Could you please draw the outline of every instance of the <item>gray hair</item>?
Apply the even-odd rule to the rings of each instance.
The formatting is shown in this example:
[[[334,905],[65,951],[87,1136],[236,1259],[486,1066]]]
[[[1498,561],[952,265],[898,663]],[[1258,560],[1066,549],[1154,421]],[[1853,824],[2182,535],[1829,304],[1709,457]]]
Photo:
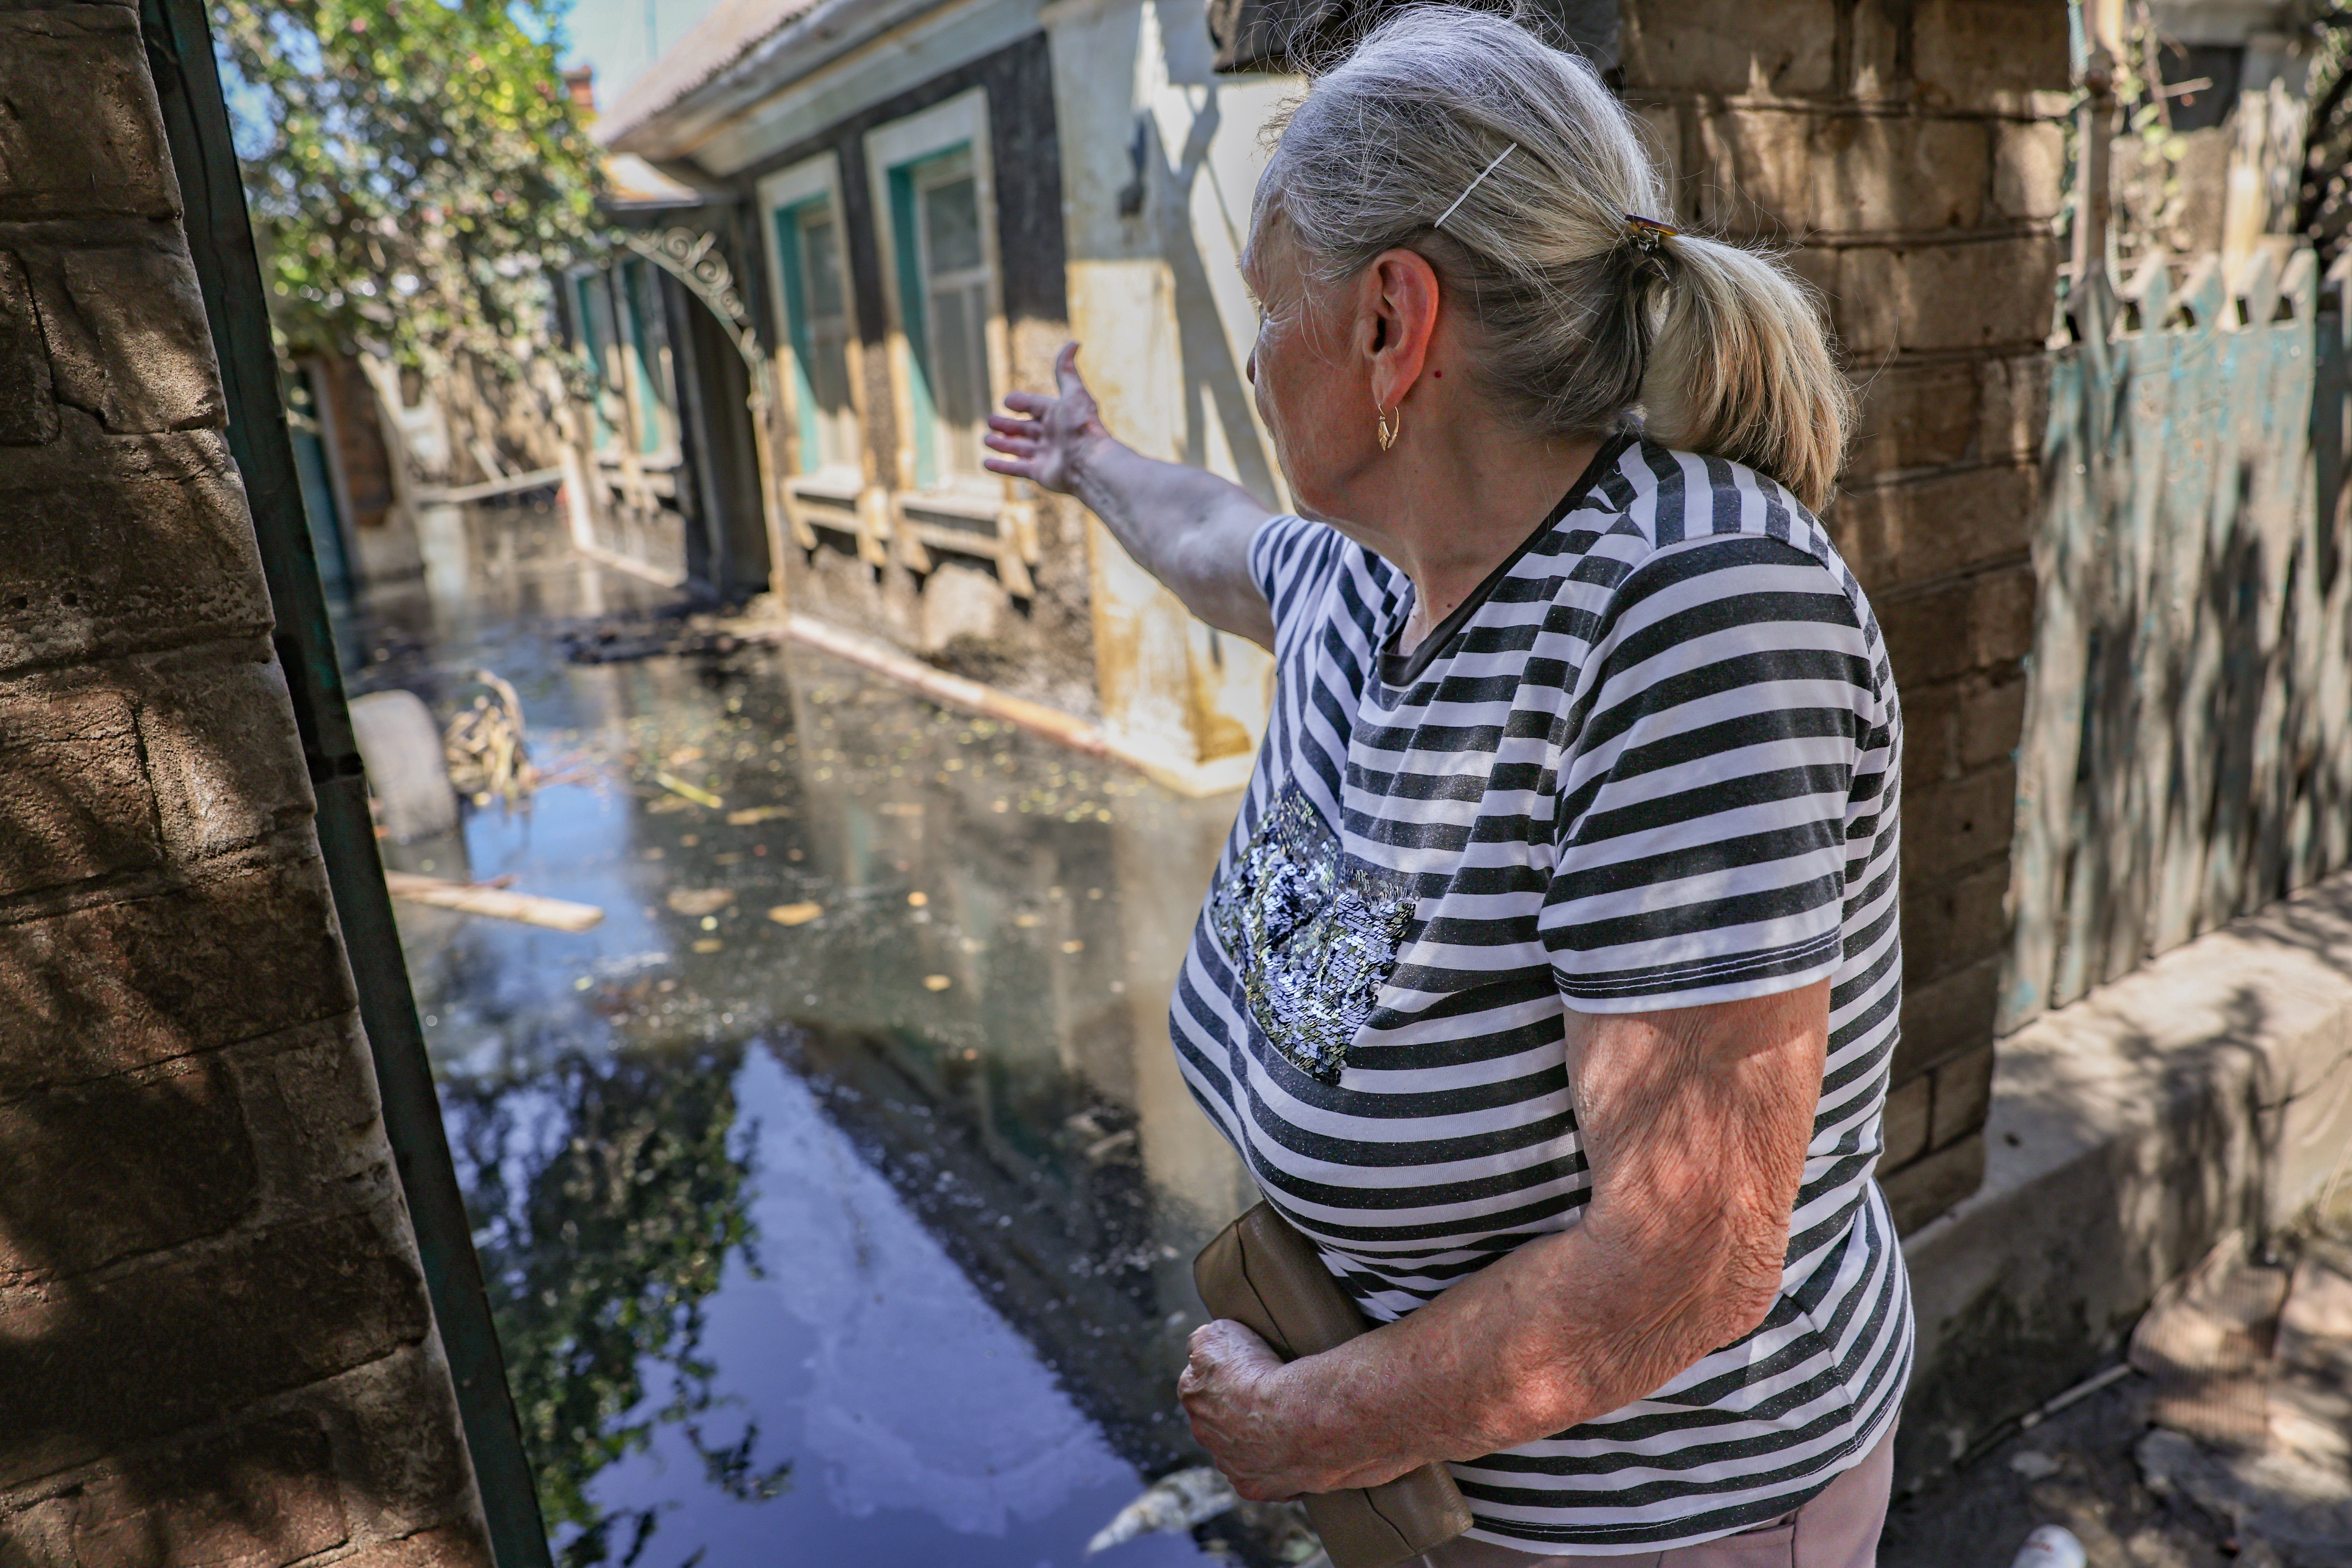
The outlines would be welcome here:
[[[1665,444],[1741,462],[1783,483],[1809,508],[1827,504],[1852,420],[1852,391],[1833,361],[1820,309],[1807,289],[1777,258],[1702,237],[1633,224],[1632,217],[1672,221],[1664,183],[1628,113],[1581,57],[1549,46],[1509,18],[1434,3],[1410,7],[1379,25],[1267,127],[1278,140],[1256,195],[1254,233],[1278,218],[1287,224],[1319,285],[1349,279],[1385,250],[1409,248],[1425,257],[1479,327],[1476,365],[1490,394],[1535,433],[1604,434],[1639,407],[1651,435]]]

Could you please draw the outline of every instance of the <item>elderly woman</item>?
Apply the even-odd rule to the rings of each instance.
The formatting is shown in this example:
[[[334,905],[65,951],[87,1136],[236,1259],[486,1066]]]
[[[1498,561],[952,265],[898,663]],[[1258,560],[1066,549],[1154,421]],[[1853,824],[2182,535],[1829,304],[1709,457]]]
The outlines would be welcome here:
[[[992,425],[993,468],[1078,497],[1203,620],[1271,648],[1279,672],[1275,715],[1172,1004],[1173,1041],[1195,1096],[1377,1328],[1338,1350],[1284,1364],[1238,1323],[1200,1329],[1180,1389],[1201,1442],[1245,1498],[1366,1486],[1447,1460],[1476,1522],[1431,1564],[1869,1564],[1874,1554],[1912,1329],[1890,1211],[1872,1178],[1899,1004],[1896,696],[1874,614],[1816,517],[1839,467],[1850,405],[1812,301],[1774,260],[1669,227],[1663,183],[1627,115],[1585,63],[1497,17],[1432,5],[1384,24],[1293,106],[1258,192],[1245,271],[1264,317],[1249,373],[1301,515],[1279,515],[1212,475],[1141,458],[1106,431],[1066,349],[1055,397],[1016,393]]]

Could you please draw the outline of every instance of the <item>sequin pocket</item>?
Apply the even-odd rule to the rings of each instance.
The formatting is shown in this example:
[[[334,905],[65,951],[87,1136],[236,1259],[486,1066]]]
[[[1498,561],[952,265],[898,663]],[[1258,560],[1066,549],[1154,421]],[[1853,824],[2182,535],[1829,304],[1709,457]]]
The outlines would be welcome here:
[[[1339,1082],[1349,1045],[1371,1012],[1394,963],[1415,904],[1404,879],[1348,858],[1334,832],[1294,786],[1285,786],[1211,898],[1210,916],[1238,972],[1251,1017],[1286,1059],[1327,1085]]]

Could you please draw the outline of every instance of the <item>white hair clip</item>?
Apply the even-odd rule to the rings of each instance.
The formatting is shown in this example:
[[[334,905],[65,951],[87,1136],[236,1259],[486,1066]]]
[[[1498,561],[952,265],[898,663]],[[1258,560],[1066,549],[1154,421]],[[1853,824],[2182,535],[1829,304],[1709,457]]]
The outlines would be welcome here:
[[[1476,175],[1442,215],[1434,222],[1431,226],[1442,229],[1445,224],[1468,197],[1500,163],[1517,149],[1517,143],[1511,142]]]

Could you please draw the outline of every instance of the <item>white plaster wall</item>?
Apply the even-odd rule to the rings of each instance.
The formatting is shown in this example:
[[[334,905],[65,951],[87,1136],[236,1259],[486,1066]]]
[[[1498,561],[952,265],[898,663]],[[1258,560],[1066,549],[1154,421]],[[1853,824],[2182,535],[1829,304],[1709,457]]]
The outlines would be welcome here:
[[[1210,468],[1279,507],[1288,500],[1249,394],[1244,368],[1256,319],[1238,274],[1251,198],[1264,158],[1255,135],[1269,109],[1297,84],[1288,79],[1215,77],[1201,0],[1057,0],[1040,14],[1051,39],[1061,145],[1072,331],[1084,345],[1081,363],[1113,433],[1145,454]],[[1098,680],[1106,725],[1129,742],[1238,784],[1267,718],[1272,663],[1260,650],[1198,624],[1089,519]],[[1123,214],[1121,196],[1141,179],[1141,211]]]

